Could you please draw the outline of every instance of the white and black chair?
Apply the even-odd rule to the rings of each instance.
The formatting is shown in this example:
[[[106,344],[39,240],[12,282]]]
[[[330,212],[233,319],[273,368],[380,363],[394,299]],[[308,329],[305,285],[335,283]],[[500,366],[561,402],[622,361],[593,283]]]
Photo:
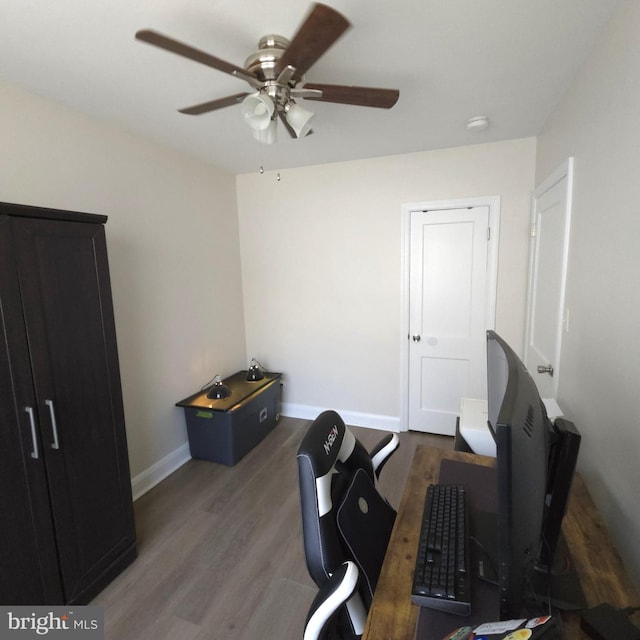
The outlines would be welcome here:
[[[395,519],[396,512],[378,490],[378,477],[384,465],[399,444],[398,434],[389,434],[369,453],[345,425],[336,411],[325,411],[311,424],[299,447],[297,456],[300,487],[304,547],[308,571],[319,589],[308,613],[303,640],[354,640],[361,637]]]

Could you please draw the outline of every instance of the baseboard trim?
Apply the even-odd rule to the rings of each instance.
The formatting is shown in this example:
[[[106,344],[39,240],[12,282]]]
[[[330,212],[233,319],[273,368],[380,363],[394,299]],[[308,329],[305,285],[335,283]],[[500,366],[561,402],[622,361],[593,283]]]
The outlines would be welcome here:
[[[188,441],[154,464],[131,479],[133,499],[135,501],[180,467],[191,459]],[[395,432],[400,432],[400,421],[399,417],[363,413],[346,410],[336,409],[346,424],[356,426]],[[327,408],[299,404],[283,403],[280,410],[281,415],[300,419],[313,420]]]
[[[187,442],[133,478],[131,482],[134,502],[140,497],[180,467],[191,459],[190,451],[188,442]]]
[[[340,415],[346,424],[356,426],[395,432],[400,432],[400,419],[399,417],[376,414],[371,414],[334,408]],[[323,411],[327,408],[306,405],[287,403],[282,403],[281,408],[281,415],[300,419],[313,420]]]

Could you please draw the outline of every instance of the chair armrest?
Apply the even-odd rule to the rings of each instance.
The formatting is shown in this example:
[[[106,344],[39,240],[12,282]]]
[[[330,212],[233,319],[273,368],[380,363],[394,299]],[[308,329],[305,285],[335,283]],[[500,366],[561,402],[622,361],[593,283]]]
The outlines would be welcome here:
[[[384,438],[371,450],[370,455],[372,460],[374,473],[379,478],[382,469],[391,455],[399,446],[399,438],[396,433],[392,433]]]
[[[354,562],[346,561],[330,577],[319,590],[311,605],[306,621],[303,640],[319,640],[326,626],[337,612],[339,608],[349,600],[355,591],[358,583],[358,569]]]

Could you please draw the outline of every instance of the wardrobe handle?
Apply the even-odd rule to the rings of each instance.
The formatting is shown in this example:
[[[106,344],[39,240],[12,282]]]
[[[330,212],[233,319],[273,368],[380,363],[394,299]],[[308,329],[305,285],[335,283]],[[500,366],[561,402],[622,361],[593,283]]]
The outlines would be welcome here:
[[[53,439],[51,446],[51,448],[56,450],[59,449],[59,442],[58,435],[57,426],[54,407],[52,400],[45,400],[45,404],[48,406],[50,415],[52,431]]]
[[[35,420],[33,407],[27,406],[24,411],[29,415],[31,431],[33,450],[31,453],[31,457],[34,459],[38,459],[39,457]]]

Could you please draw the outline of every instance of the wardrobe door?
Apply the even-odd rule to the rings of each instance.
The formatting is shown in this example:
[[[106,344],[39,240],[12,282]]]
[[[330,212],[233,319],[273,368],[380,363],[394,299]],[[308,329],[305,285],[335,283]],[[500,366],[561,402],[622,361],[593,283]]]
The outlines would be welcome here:
[[[61,575],[66,602],[86,602],[135,557],[135,540],[128,460],[104,229],[102,224],[30,218],[13,218],[12,223],[18,276],[32,366],[37,409],[40,419],[42,446],[56,535]]]
[[[0,603],[7,605],[45,603],[62,604],[63,600],[45,473],[37,424],[38,419],[15,267],[13,263],[9,219],[0,215],[0,529],[2,541],[0,545]]]

